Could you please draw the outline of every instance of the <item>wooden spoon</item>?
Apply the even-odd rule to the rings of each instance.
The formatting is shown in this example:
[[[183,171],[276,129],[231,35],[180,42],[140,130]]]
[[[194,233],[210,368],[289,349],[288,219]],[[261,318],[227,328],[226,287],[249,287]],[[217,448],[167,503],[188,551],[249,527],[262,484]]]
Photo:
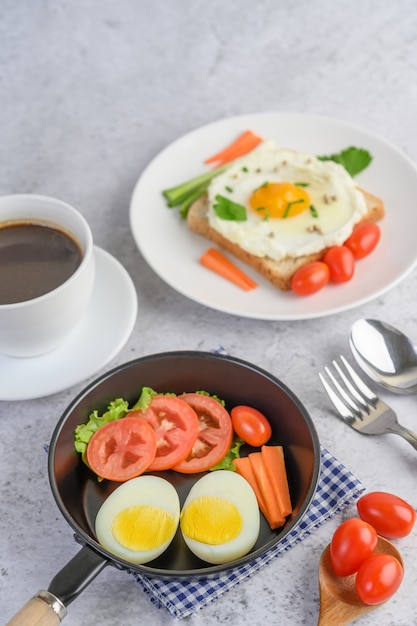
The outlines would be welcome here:
[[[327,546],[322,555],[319,567],[320,609],[319,619],[317,626],[343,626],[348,624],[362,615],[377,608],[382,605],[368,605],[362,602],[356,592],[355,587],[355,581],[356,575],[341,577],[336,575],[333,570],[330,563],[330,546]],[[375,552],[389,554],[396,557],[403,567],[403,561],[401,555],[392,543],[382,537],[378,537],[378,542]]]

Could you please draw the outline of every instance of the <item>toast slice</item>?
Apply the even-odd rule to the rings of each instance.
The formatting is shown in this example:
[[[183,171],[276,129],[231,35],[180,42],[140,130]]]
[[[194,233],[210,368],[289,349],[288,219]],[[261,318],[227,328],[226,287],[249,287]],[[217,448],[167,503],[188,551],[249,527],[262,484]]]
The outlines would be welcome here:
[[[268,257],[258,257],[246,251],[236,244],[228,240],[209,225],[207,217],[207,197],[205,194],[192,204],[187,215],[187,224],[192,231],[208,239],[250,266],[262,275],[276,287],[283,291],[291,290],[291,278],[298,269],[309,262],[320,260],[324,257],[327,248],[313,254],[296,257],[286,257],[278,261],[272,259]],[[383,218],[385,214],[383,201],[376,196],[360,188],[365,198],[368,210],[361,222],[376,222]]]

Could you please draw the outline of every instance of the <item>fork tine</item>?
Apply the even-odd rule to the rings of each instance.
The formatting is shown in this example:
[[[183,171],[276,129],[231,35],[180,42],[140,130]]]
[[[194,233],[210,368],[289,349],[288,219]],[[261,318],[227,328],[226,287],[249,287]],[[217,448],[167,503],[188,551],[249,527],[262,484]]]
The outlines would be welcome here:
[[[359,394],[359,390],[353,385],[352,381],[343,370],[335,359],[332,363],[336,371],[345,385],[347,390],[347,392],[340,387],[339,389],[341,393],[344,393],[345,397],[349,402],[349,394],[352,399],[358,403],[362,410],[369,412],[369,408],[368,404],[363,396]],[[343,357],[341,356],[342,363],[346,368],[349,373],[348,366],[347,362],[343,362]]]
[[[377,396],[373,393],[371,389],[367,386],[350,365],[346,359],[342,354],[340,358],[343,364],[350,376],[356,386],[361,393],[375,406],[378,400]]]
[[[328,396],[335,407],[340,416],[348,422],[354,421],[356,419],[352,411],[340,398],[335,392],[331,386],[330,386],[321,372],[319,372],[319,377]],[[331,379],[333,384],[335,384],[343,394],[343,391],[335,380],[328,368],[325,368],[327,374]]]
[[[354,400],[340,384],[331,371],[329,367],[325,367],[325,371],[328,377],[339,395],[339,399],[342,397],[346,405],[349,407],[350,411],[359,416],[361,412],[359,407],[354,401]],[[340,370],[336,361],[333,361],[333,364],[342,377],[343,379],[343,374]]]

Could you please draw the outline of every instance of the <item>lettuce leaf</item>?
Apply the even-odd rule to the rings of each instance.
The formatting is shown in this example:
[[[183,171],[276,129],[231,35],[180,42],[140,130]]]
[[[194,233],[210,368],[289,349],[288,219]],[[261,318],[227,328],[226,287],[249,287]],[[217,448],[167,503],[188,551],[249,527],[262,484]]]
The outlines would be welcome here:
[[[78,425],[75,430],[74,435],[74,444],[76,451],[84,455],[88,444],[93,434],[103,425],[107,423],[124,417],[128,411],[128,402],[120,398],[111,401],[107,408],[107,411],[100,416],[97,410],[95,410],[89,415],[89,419],[87,423]]]
[[[130,411],[134,411],[138,410],[145,411],[148,407],[151,401],[152,397],[156,395],[161,395],[149,387],[143,387],[140,395],[136,403],[131,407]]]
[[[233,460],[240,457],[240,449],[244,442],[241,438],[235,437],[232,442],[231,446],[223,459],[216,465],[209,470],[210,471],[223,470],[236,471],[235,464],[234,466]]]

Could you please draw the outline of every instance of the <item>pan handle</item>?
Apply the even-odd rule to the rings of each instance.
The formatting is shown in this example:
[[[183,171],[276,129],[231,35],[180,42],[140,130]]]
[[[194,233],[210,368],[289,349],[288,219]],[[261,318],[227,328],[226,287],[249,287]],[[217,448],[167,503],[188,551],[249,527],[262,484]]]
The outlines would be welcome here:
[[[60,601],[51,594],[46,591],[40,591],[36,596],[29,600],[11,620],[7,622],[6,626],[58,626],[67,613],[66,608]]]
[[[58,626],[67,613],[66,606],[80,594],[84,589],[101,571],[110,561],[96,551],[86,543],[77,554],[58,572],[51,582],[48,591],[41,591],[26,603],[16,615],[8,622],[5,626]]]

